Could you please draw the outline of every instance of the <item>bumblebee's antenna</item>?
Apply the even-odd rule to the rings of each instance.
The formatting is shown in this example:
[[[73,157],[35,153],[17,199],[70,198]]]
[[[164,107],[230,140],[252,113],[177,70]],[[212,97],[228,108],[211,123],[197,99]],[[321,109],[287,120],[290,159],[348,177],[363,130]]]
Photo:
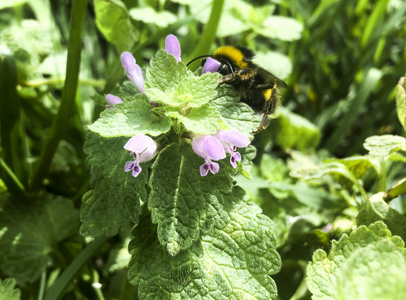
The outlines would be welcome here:
[[[232,66],[229,61],[220,58],[219,60],[224,63],[226,63],[229,67],[231,71],[233,77],[235,77],[234,71]],[[201,58],[210,57],[214,57],[211,55],[202,55],[200,56],[199,56],[193,59],[186,64],[186,66],[190,66],[188,65],[190,64],[196,60]]]
[[[200,56],[199,56],[193,59],[186,64],[186,66],[187,66],[196,60],[201,58],[208,57],[212,57],[212,55],[202,55]]]
[[[229,67],[231,71],[233,79],[235,76],[233,69],[233,68],[230,62],[224,59],[221,59],[221,61],[227,63],[227,64]]]

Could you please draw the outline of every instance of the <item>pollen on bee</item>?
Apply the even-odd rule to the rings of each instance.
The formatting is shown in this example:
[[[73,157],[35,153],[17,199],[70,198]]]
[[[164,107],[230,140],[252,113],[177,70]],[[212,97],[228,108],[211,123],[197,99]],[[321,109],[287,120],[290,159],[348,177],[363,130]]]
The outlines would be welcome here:
[[[273,88],[271,88],[263,91],[265,92],[263,93],[265,98],[265,101],[269,101],[271,98],[273,92]]]

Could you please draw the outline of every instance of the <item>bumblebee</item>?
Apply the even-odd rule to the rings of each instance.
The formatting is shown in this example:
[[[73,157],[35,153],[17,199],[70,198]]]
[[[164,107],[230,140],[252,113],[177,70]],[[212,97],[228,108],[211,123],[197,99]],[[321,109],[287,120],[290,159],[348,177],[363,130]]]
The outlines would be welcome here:
[[[257,130],[253,131],[254,134],[264,130],[269,124],[268,116],[274,113],[280,102],[280,92],[279,88],[287,88],[286,83],[268,71],[253,62],[254,52],[249,48],[238,46],[224,46],[219,48],[211,55],[205,55],[197,57],[188,63],[188,65],[195,60],[204,57],[210,57],[221,63],[217,70],[223,77],[219,80],[219,84],[231,84],[240,94],[240,100],[248,105],[257,113],[262,113],[263,115],[261,122]]]

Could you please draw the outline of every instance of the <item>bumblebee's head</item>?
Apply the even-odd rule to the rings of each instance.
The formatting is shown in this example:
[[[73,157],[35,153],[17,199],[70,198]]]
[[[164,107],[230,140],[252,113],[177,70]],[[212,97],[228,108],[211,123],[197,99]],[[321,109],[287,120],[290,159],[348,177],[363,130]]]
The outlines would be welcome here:
[[[220,66],[218,67],[217,72],[224,76],[227,75],[232,74],[234,75],[235,70],[240,69],[246,68],[248,66],[248,62],[252,59],[254,55],[253,51],[247,48],[238,46],[222,46],[215,51],[212,55],[205,55],[197,57],[188,63],[187,65],[196,60],[205,57],[210,57],[220,62]],[[204,60],[202,64],[203,65],[207,62]]]
[[[212,57],[217,60],[222,61],[227,61],[236,69],[242,69],[247,67],[249,62],[254,56],[253,51],[247,48],[238,46],[224,46],[217,49],[214,53]]]

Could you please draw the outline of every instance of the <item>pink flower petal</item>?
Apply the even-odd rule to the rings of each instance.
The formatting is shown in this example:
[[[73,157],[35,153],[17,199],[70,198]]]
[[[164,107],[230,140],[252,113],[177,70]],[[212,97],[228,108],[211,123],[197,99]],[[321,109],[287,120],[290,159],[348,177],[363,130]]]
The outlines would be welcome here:
[[[198,155],[204,158],[205,158],[205,155],[203,151],[202,142],[205,136],[203,135],[199,135],[201,136],[194,137],[192,140],[191,145],[194,152]]]
[[[141,94],[145,93],[144,82],[143,73],[139,65],[137,64],[135,59],[131,53],[127,52],[122,52],[121,57],[122,64],[126,71],[127,75],[127,76],[136,86],[138,90]]]
[[[203,74],[208,72],[213,73],[217,71],[221,64],[221,63],[214,59],[210,57],[208,57],[205,64],[204,65],[202,73],[204,73]]]
[[[178,62],[181,61],[181,50],[179,42],[176,36],[175,36],[171,34],[166,37],[165,45],[165,49],[167,53],[173,55]]]
[[[107,94],[106,97],[106,99],[109,104],[109,108],[111,108],[116,104],[124,102],[118,97],[111,94]]]
[[[134,136],[128,141],[124,147],[127,150],[136,153],[139,157],[139,162],[143,162],[151,160],[155,156],[157,147],[157,145],[153,139],[143,134],[139,134]]]
[[[131,171],[133,168],[135,164],[135,162],[133,161],[127,161],[124,167],[124,171],[127,172]]]
[[[210,170],[212,174],[214,174],[218,173],[219,169],[220,168],[218,163],[212,162],[211,162],[210,166]]]
[[[200,171],[200,175],[202,176],[206,176],[208,173],[209,169],[209,165],[206,163],[205,163],[201,165],[199,169]]]
[[[132,176],[135,177],[136,177],[141,173],[142,169],[138,163],[137,162],[134,166],[132,173]]]
[[[217,138],[223,142],[238,147],[247,147],[250,143],[249,139],[243,134],[236,130],[220,130],[216,135]]]
[[[208,135],[206,135],[202,142],[202,148],[204,152],[210,159],[217,160],[225,158],[226,156],[223,145],[221,143],[218,139],[212,136]]]

